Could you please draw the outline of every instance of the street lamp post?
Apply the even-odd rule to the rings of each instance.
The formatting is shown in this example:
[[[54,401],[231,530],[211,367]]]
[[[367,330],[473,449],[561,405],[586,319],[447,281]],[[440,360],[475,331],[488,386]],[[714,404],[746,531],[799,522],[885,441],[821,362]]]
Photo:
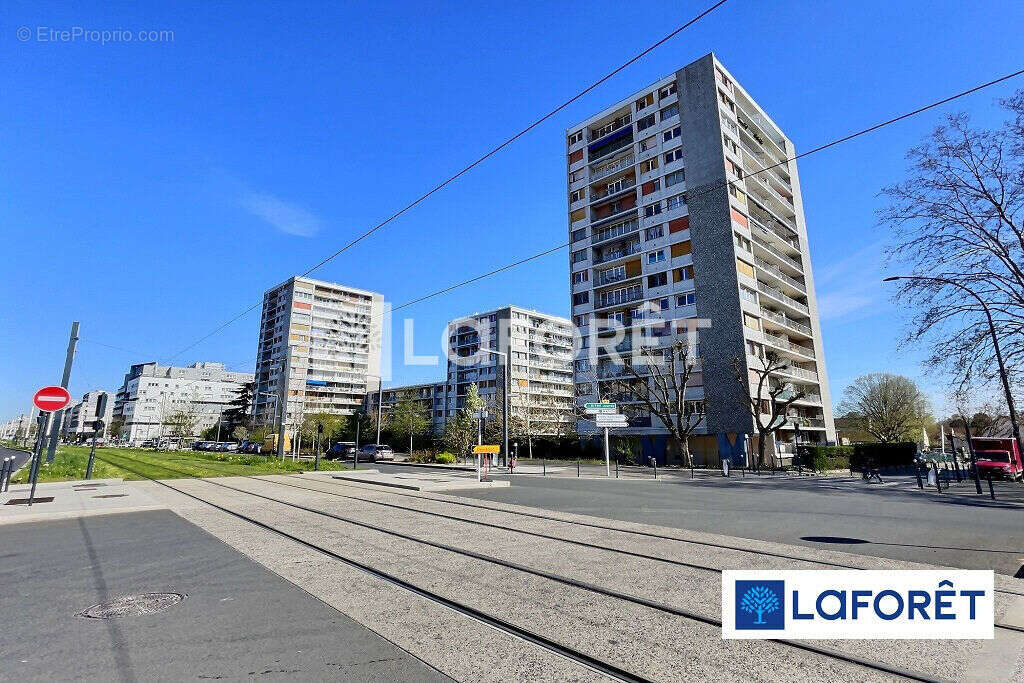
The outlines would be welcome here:
[[[509,443],[509,406],[511,387],[511,377],[510,358],[508,353],[481,347],[480,350],[494,355],[500,356],[504,358],[504,365],[503,400],[503,451],[506,464],[510,464]]]
[[[1020,448],[1022,444],[1015,406],[997,334],[990,310],[982,298],[976,293],[965,285],[945,278],[925,276],[894,276],[883,279],[884,282],[900,280],[914,280],[938,282],[955,287],[962,290],[978,301],[985,313],[990,332],[1009,413],[1014,438]]]

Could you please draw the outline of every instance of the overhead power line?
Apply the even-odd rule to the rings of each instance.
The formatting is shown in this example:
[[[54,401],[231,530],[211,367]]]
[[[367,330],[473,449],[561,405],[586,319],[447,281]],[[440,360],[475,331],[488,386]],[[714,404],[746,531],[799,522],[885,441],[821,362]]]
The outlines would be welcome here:
[[[728,0],[720,0],[709,7],[656,42],[648,46],[614,69],[575,94],[484,154],[361,234],[302,273],[303,277],[310,275],[340,255],[381,229],[473,169],[564,109],[658,48],[724,4]],[[262,303],[256,303],[172,355],[170,361],[213,336],[259,307]]]

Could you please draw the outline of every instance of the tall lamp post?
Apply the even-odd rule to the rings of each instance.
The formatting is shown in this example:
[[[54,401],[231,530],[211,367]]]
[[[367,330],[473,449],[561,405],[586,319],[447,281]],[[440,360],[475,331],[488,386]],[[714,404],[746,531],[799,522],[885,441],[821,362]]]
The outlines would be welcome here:
[[[1017,420],[1016,411],[998,338],[990,310],[982,298],[976,293],[965,285],[945,278],[925,276],[893,276],[884,278],[883,282],[887,282],[899,280],[913,280],[937,282],[955,287],[965,292],[975,299],[984,310],[989,328],[1007,404],[1013,432],[1013,436],[1017,443],[1019,449],[1022,445],[1019,427]]]
[[[504,363],[503,402],[503,451],[506,464],[510,463],[509,442],[509,406],[511,387],[511,377],[510,358],[508,353],[480,347],[480,351],[503,357]]]

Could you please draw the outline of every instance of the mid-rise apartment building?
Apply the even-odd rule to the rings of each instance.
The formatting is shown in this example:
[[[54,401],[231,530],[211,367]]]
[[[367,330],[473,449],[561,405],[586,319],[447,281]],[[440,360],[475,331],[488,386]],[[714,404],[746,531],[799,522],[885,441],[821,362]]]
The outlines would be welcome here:
[[[435,433],[442,433],[446,420],[462,408],[471,385],[476,384],[480,395],[495,416],[503,398],[504,370],[507,356],[511,365],[510,411],[513,415],[520,418],[531,436],[556,436],[564,434],[575,423],[572,375],[572,357],[573,333],[569,319],[514,306],[508,306],[495,310],[478,313],[451,321],[447,326],[447,380],[440,383],[393,387],[384,390],[384,409],[396,402],[405,391],[415,391],[425,405],[429,404]],[[377,392],[371,392],[367,398],[368,411],[376,410]],[[482,349],[497,351],[493,355]]]
[[[623,375],[622,368],[597,348],[604,330],[617,324],[631,329],[640,319],[665,341],[683,334],[673,320],[707,319],[711,327],[699,330],[699,364],[685,397],[706,416],[690,446],[699,461],[717,462],[718,444],[746,434],[757,440],[741,382],[742,370],[756,367],[767,349],[778,353],[788,364],[771,381],[791,384],[807,395],[792,406],[787,423],[769,452],[791,452],[798,424],[802,441],[835,441],[835,432],[808,246],[808,240],[793,144],[712,53],[567,129],[571,304],[574,323],[589,340],[578,353],[575,368],[580,403],[600,397],[603,384]],[[626,434],[641,436],[645,455],[665,454],[667,429],[654,417],[638,409]],[[627,349],[633,341],[628,333],[622,344]]]
[[[111,417],[124,419],[120,434],[110,436],[124,438],[134,446],[144,441],[175,437],[174,416],[180,413],[188,414],[191,436],[197,436],[204,430],[215,425],[225,411],[253,379],[252,373],[228,371],[224,364],[215,362],[198,362],[186,367],[167,366],[152,362],[132,365],[116,395]]]
[[[430,419],[429,434],[438,435],[443,432],[447,413],[445,409],[448,386],[446,382],[414,384],[384,388],[382,410],[386,412],[393,408],[405,395],[410,394],[419,402]],[[367,393],[366,409],[370,414],[377,410],[377,391],[372,391]],[[370,441],[369,435],[365,441]]]
[[[81,400],[66,410],[63,425],[65,437],[71,440],[78,440],[87,435],[91,436],[93,432],[93,423],[98,419],[104,420],[104,428],[99,435],[100,438],[106,438],[113,416],[115,397],[111,392],[100,390],[94,390],[84,394]],[[101,414],[100,409],[101,405],[103,409]]]
[[[294,277],[264,293],[256,366],[256,397],[254,411],[256,425],[279,426],[283,406],[285,430],[290,432],[300,425],[305,416],[317,413],[350,414],[363,405],[367,391],[379,387],[383,320],[383,295],[328,282],[302,277]]]

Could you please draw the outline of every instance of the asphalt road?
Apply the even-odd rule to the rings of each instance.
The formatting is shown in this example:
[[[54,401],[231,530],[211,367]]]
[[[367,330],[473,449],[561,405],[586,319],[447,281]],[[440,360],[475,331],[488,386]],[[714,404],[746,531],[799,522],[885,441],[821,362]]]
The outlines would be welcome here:
[[[13,456],[15,458],[14,465],[14,470],[15,472],[22,466],[28,462],[31,457],[31,453],[26,451],[11,449],[6,447],[0,446],[0,462],[5,458]]]
[[[0,526],[0,577],[3,632],[0,648],[4,679],[24,681],[83,680],[185,680],[201,678],[252,680],[450,681],[433,668],[171,512],[155,511]],[[157,613],[108,619],[85,618],[76,614],[95,604],[123,596],[152,592],[186,593],[186,599]]]
[[[1020,485],[1003,485],[997,492],[997,502],[973,494],[973,485],[955,486],[947,493],[920,492],[912,479],[887,480],[883,485],[865,483],[857,479],[798,478],[716,477],[693,481],[618,481],[525,475],[511,477],[511,487],[472,491],[459,491],[457,495],[608,518],[672,527],[968,569],[991,569],[1012,576],[1024,566],[1024,506],[1009,500],[1020,499]]]

